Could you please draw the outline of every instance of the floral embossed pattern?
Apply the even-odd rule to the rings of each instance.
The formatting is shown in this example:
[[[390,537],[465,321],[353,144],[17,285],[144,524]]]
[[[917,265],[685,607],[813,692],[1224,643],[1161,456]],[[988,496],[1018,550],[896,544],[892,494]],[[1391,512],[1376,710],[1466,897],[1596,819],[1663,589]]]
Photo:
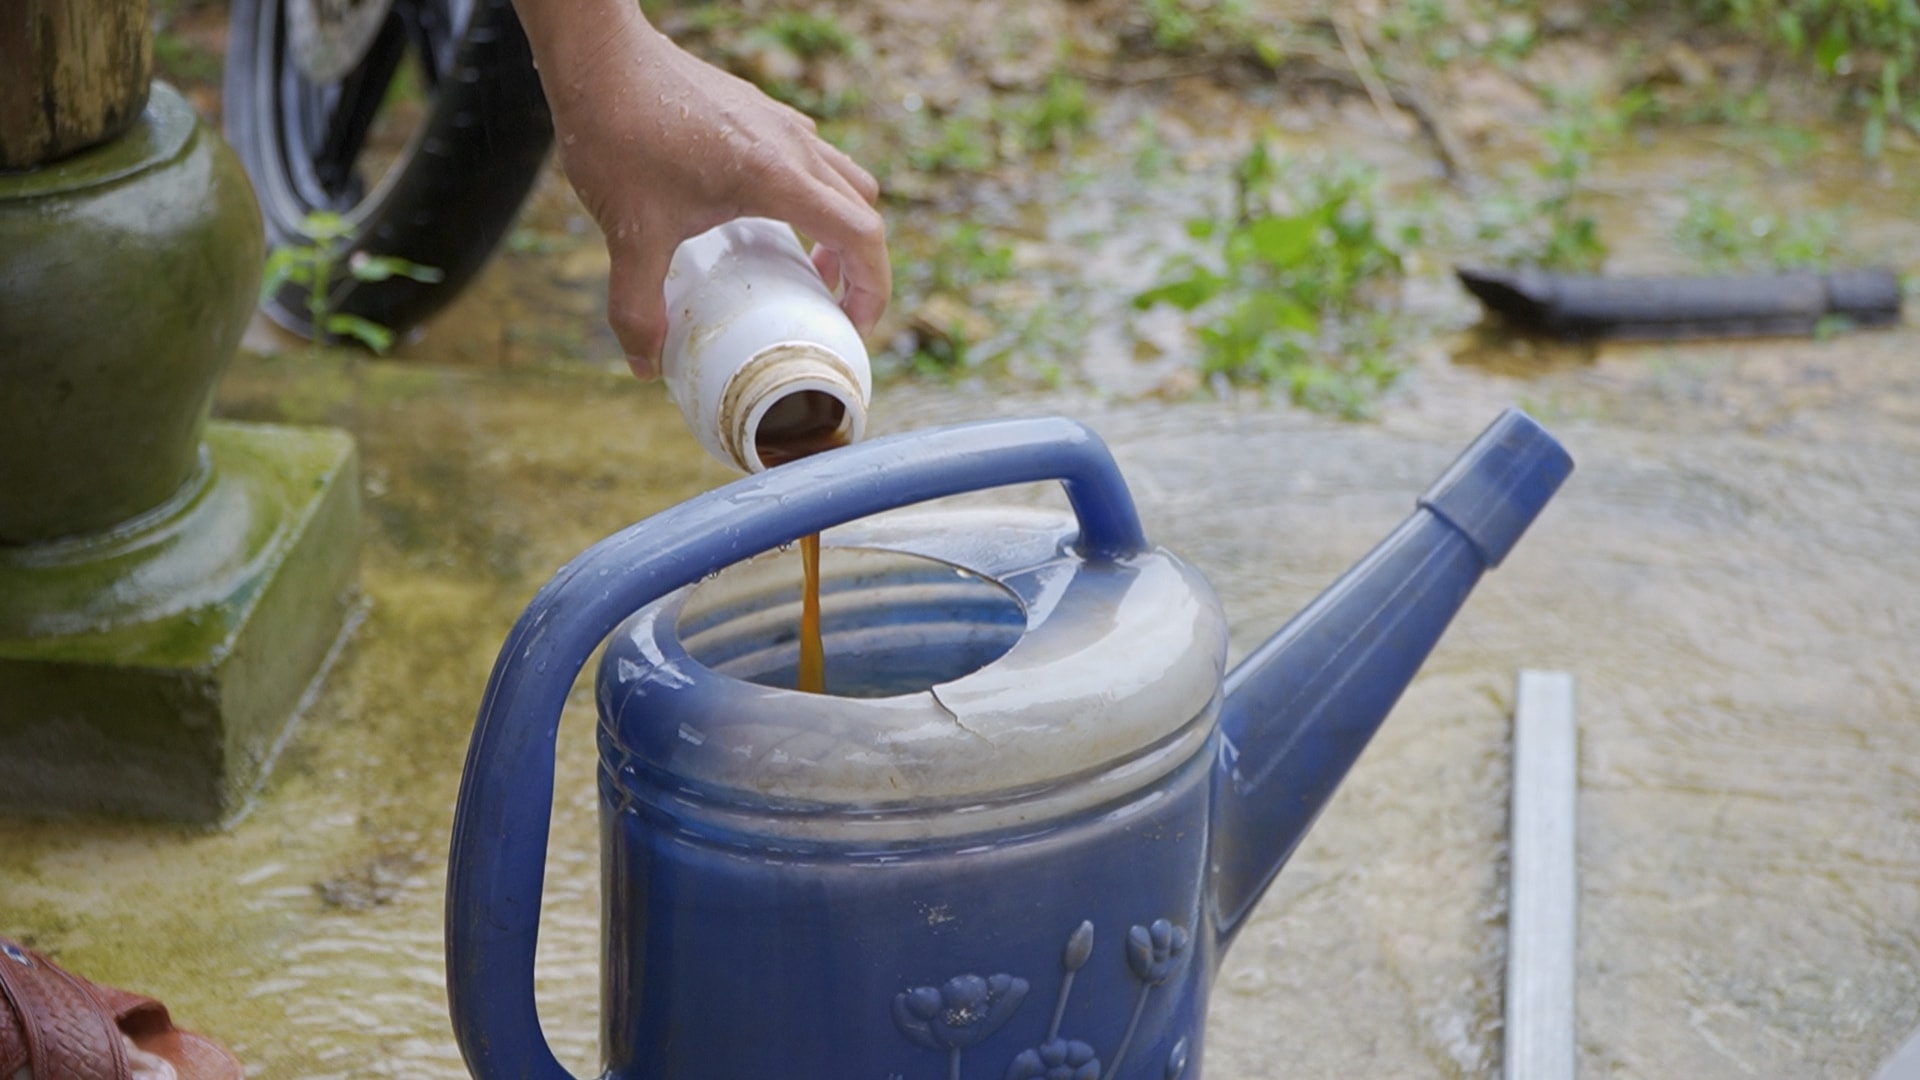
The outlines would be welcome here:
[[[953,977],[938,988],[923,986],[895,995],[894,1018],[901,1031],[924,1048],[957,1052],[971,1046],[991,1035],[1016,1011],[1029,989],[1025,980],[1000,973],[987,978],[971,975]]]
[[[1076,976],[1093,955],[1094,924],[1086,920],[1071,934],[1061,956],[1063,975],[1045,1040],[1016,1054],[1004,1073],[1005,1080],[1094,1080],[1118,1076],[1151,994],[1179,972],[1188,957],[1191,937],[1185,928],[1161,918],[1148,925],[1132,925],[1125,939],[1127,965],[1137,984],[1135,1003],[1123,1035],[1105,1067],[1092,1044],[1060,1035]],[[954,976],[938,986],[919,986],[894,995],[893,1016],[899,1031],[917,1046],[947,1054],[949,1080],[960,1080],[963,1051],[980,1044],[1006,1024],[1026,998],[1030,986],[1026,979],[1003,973],[985,977],[972,974]],[[1174,1045],[1162,1073],[1162,1080],[1180,1080],[1189,1059],[1189,1041],[1184,1036]]]

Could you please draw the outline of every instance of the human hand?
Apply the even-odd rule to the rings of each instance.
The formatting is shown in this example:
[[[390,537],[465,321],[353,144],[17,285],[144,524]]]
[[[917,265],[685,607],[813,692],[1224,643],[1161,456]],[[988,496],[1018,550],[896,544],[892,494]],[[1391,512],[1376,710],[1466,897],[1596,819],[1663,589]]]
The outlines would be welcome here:
[[[738,216],[763,216],[785,221],[814,241],[813,263],[859,331],[869,333],[890,299],[891,279],[876,181],[848,156],[818,137],[813,121],[747,82],[695,58],[647,24],[632,1],[595,2],[521,0],[519,8],[540,65],[567,176],[605,235],[612,260],[608,318],[637,377],[654,378],[666,329],[664,279],[678,243]]]

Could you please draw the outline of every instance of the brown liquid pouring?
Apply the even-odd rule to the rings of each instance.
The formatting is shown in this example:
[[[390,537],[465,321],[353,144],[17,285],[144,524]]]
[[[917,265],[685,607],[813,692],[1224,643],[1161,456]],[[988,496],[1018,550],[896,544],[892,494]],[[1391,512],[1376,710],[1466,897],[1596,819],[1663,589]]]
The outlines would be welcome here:
[[[756,449],[763,465],[769,468],[847,444],[848,439],[844,424],[844,409],[836,399],[816,392],[802,392],[775,405],[761,423],[756,436]],[[803,581],[797,680],[798,691],[825,694],[824,648],[820,618],[820,537],[817,533],[802,537],[799,544],[802,560]]]
[[[797,688],[802,692],[825,693],[824,649],[820,621],[819,587],[820,583],[820,536],[816,533],[803,537],[800,542],[803,566],[802,612],[800,625]]]

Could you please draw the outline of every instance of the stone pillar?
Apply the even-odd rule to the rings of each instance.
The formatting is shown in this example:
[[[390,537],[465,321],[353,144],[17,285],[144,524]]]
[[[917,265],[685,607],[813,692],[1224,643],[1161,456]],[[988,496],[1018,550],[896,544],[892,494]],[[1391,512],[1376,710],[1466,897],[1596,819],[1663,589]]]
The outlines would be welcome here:
[[[359,513],[353,441],[342,432],[207,422],[213,390],[254,310],[263,264],[264,234],[254,195],[236,156],[173,89],[151,81],[145,0],[0,0],[0,158],[15,167],[0,173],[0,813],[102,813],[214,822],[231,817],[265,773],[296,706],[341,630],[352,596]]]

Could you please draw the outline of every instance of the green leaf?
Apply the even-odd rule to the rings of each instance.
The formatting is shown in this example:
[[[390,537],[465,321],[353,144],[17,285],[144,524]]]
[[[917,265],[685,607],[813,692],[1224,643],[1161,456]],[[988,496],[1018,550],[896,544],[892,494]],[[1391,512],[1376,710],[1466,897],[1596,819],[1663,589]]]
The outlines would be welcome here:
[[[1289,298],[1276,296],[1273,301],[1273,318],[1277,325],[1296,332],[1311,334],[1319,329],[1319,321],[1314,312],[1305,306]]]
[[[281,248],[273,250],[265,261],[259,295],[259,302],[265,304],[288,282],[305,285],[311,280],[310,268],[301,257],[302,253],[299,249]]]
[[[1312,212],[1289,217],[1266,217],[1253,222],[1245,231],[1253,252],[1272,267],[1283,269],[1297,265],[1313,250],[1319,233],[1325,223],[1323,213]]]
[[[1198,268],[1190,278],[1163,284],[1136,295],[1132,303],[1136,309],[1145,310],[1161,303],[1171,304],[1184,311],[1190,311],[1219,294],[1227,280],[1203,268]]]
[[[1804,24],[1795,11],[1781,11],[1776,19],[1778,33],[1790,52],[1798,54],[1805,48],[1806,42]]]
[[[309,211],[302,219],[301,230],[308,238],[317,243],[324,243],[340,239],[348,235],[350,229],[342,217],[333,211]]]
[[[332,335],[352,338],[377,353],[383,354],[391,347],[394,337],[392,330],[362,317],[345,313],[337,313],[328,316],[325,321],[326,330]]]
[[[417,264],[399,257],[371,255],[363,252],[357,252],[347,260],[349,273],[358,281],[367,282],[385,281],[395,276],[401,276],[425,283],[434,283],[442,280],[443,274],[438,268]]]
[[[1264,139],[1255,142],[1246,155],[1235,165],[1234,178],[1243,196],[1251,201],[1263,196],[1275,178],[1275,168],[1271,153]]]
[[[1841,62],[1850,52],[1850,43],[1842,24],[1836,20],[1821,39],[1816,49],[1815,60],[1822,71],[1829,75],[1835,74]]]

